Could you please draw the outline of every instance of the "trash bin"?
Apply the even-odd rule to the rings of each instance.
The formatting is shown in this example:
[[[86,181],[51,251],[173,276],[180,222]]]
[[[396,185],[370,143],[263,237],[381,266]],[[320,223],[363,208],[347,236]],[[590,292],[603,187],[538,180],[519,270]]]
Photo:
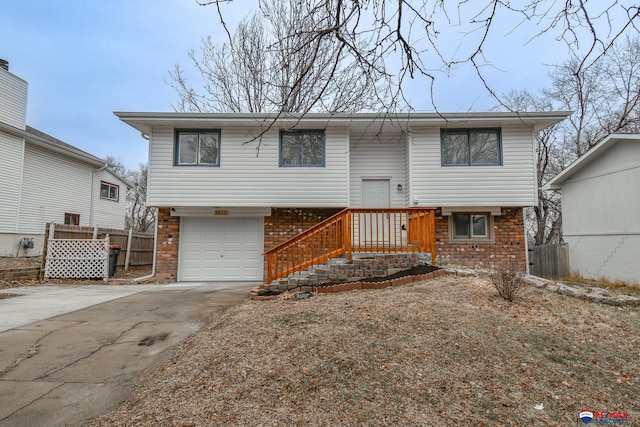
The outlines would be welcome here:
[[[120,252],[121,248],[119,245],[109,245],[109,277],[113,277],[115,275],[117,266],[118,256]]]

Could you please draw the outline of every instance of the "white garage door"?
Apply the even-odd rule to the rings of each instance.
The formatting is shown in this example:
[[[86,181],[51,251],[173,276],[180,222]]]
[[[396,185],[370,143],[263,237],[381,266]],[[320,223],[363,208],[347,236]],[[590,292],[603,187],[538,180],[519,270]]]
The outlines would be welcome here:
[[[201,218],[183,217],[181,222],[180,235],[178,276],[180,281],[218,281],[222,280],[241,281],[261,281],[263,277],[263,233],[264,222],[263,218]]]

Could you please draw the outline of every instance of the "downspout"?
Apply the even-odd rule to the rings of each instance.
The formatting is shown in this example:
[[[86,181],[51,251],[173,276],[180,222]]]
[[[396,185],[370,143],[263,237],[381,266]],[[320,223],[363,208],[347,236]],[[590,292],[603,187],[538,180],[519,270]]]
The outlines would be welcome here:
[[[155,276],[156,272],[157,245],[158,229],[158,208],[156,208],[156,218],[154,230],[154,242],[153,251],[152,270],[151,274],[134,279],[133,282],[137,282],[153,278]]]
[[[105,163],[101,168],[93,170],[92,173],[91,187],[90,196],[90,211],[89,224],[90,226],[94,226],[93,222],[94,218],[94,195],[95,179],[95,175],[96,173],[105,169],[109,166]]]
[[[523,220],[524,233],[525,241],[525,268],[526,266],[525,273],[530,276],[530,266],[529,261],[530,263],[529,252],[529,243],[527,233],[526,219],[526,215],[525,208],[522,208]]]
[[[133,281],[137,282],[150,279],[154,277],[156,273],[157,248],[158,228],[158,220],[159,222],[158,213],[158,208],[156,208],[155,219],[154,236],[153,255],[152,266],[152,270],[151,274],[134,279]],[[151,140],[150,139],[149,135],[141,131],[141,137],[147,141]]]

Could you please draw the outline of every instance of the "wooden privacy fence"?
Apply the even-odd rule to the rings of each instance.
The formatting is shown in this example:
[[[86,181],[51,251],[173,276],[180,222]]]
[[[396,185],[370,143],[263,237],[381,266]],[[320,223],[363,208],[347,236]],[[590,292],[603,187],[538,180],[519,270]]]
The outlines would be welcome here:
[[[144,269],[151,268],[153,261],[154,237],[153,233],[143,233],[130,230],[113,229],[96,227],[88,227],[48,223],[46,226],[43,254],[43,260],[46,259],[47,243],[50,236],[50,231],[53,226],[53,239],[104,239],[108,234],[110,241],[110,245],[119,245],[121,249],[118,259],[117,268],[122,270],[135,269]]]
[[[530,274],[541,277],[552,279],[560,279],[569,275],[570,273],[569,248],[567,243],[553,244],[529,247],[529,270]]]

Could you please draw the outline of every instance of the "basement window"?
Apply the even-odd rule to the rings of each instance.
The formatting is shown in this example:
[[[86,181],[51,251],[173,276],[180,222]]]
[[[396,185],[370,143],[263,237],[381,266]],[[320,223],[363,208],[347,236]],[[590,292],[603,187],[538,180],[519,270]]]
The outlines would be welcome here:
[[[449,230],[452,242],[492,242],[494,238],[492,231],[493,227],[493,216],[488,213],[453,213],[449,218]]]

